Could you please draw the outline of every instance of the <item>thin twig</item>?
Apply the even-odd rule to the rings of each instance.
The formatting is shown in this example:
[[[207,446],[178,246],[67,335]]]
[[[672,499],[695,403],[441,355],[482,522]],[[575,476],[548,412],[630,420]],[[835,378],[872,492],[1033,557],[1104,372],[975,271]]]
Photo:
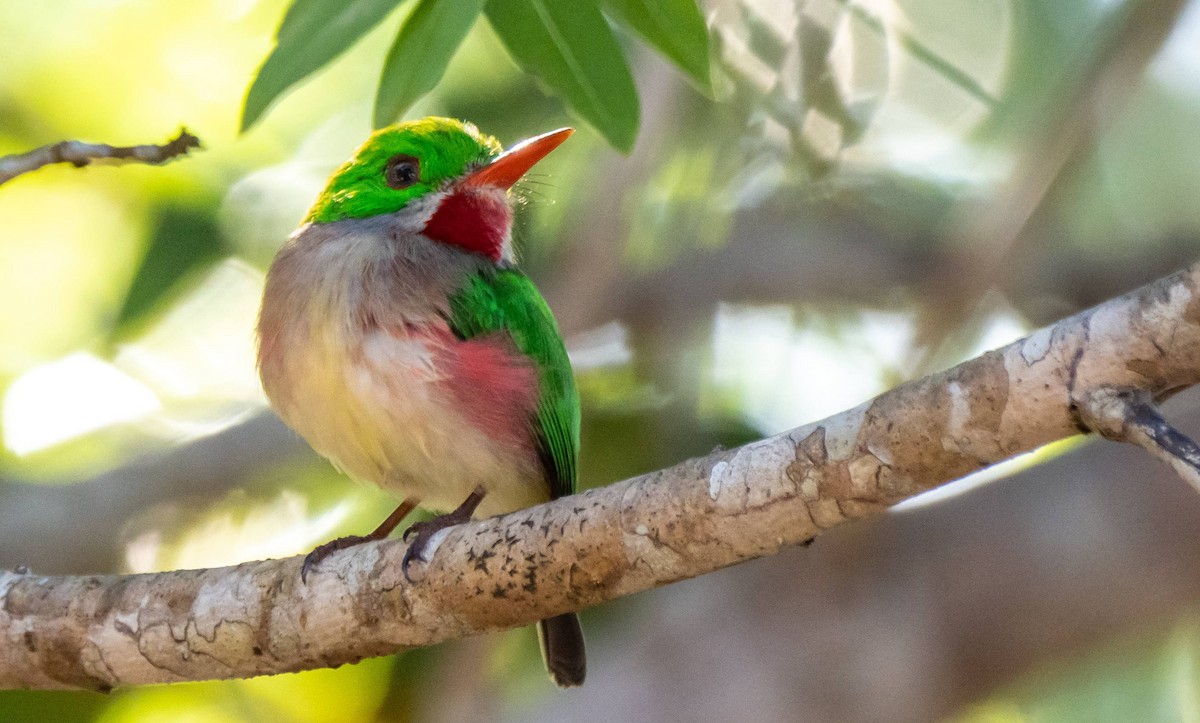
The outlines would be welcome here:
[[[199,139],[183,128],[175,138],[161,145],[114,146],[106,144],[87,143],[75,140],[59,142],[41,147],[25,153],[0,157],[0,185],[24,174],[55,163],[69,163],[77,167],[82,167],[99,160],[108,160],[156,165],[187,154],[189,150],[201,146]]]
[[[1084,393],[1076,403],[1082,423],[1107,438],[1140,446],[1162,461],[1168,464],[1186,481],[1200,491],[1200,445],[1176,429],[1163,418],[1150,392],[1140,388],[1103,386]]]

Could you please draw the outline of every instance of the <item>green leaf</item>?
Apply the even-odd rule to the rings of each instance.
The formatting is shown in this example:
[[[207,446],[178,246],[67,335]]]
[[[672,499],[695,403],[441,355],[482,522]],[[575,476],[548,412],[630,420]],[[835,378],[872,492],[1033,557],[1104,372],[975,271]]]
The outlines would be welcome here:
[[[709,33],[706,24],[695,0],[604,0],[604,6],[612,19],[638,34],[688,75],[703,92],[711,94]]]
[[[556,94],[564,98],[574,111],[598,130],[614,147],[626,152],[632,149],[639,123],[638,98],[626,59],[608,23],[600,12],[597,0],[488,0],[485,11],[490,22],[510,54],[523,69],[537,77]]]
[[[319,69],[344,51],[385,18],[402,0],[295,0],[278,29],[275,47],[260,69],[247,94],[240,130],[245,131],[257,121],[272,103],[290,87]]]
[[[209,210],[175,206],[169,206],[161,211],[149,245],[134,276],[116,321],[115,330],[119,334],[145,317],[147,313],[155,309],[183,277],[198,269],[210,266],[229,253],[221,234]]]
[[[482,10],[484,0],[418,0],[418,3],[406,19],[385,61],[375,103],[374,122],[377,128],[395,121],[419,98],[434,88],[442,76],[447,65]]]

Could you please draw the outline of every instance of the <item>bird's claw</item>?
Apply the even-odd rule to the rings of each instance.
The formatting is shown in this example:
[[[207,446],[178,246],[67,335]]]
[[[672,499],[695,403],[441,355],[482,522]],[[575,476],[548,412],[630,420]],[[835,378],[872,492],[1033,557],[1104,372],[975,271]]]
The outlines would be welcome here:
[[[306,556],[302,564],[300,575],[303,583],[307,584],[307,574],[327,557],[334,552],[373,540],[372,536],[363,536],[353,535],[334,539],[315,548]]]
[[[413,538],[402,560],[401,566],[403,575],[408,582],[413,582],[409,573],[409,566],[415,558],[424,563],[430,561],[426,557],[426,549],[436,534],[449,527],[470,521],[475,511],[485,496],[485,490],[481,487],[477,487],[453,512],[435,517],[431,520],[413,523],[403,534],[404,542]]]
[[[412,538],[402,560],[401,568],[405,578],[409,583],[413,582],[409,572],[409,567],[414,560],[418,560],[422,563],[429,563],[429,558],[425,555],[433,551],[427,549],[435,536],[443,530],[470,520],[470,513],[459,515],[457,511],[439,516],[427,521],[416,522],[404,532],[403,539],[407,542]]]
[[[417,522],[410,526],[403,534],[403,539],[406,543],[413,538],[402,559],[401,567],[403,575],[408,582],[413,582],[408,570],[414,559],[426,564],[428,560],[425,556],[426,550],[432,538],[437,532],[460,522],[451,515],[444,515],[428,521]]]
[[[429,523],[421,520],[413,523],[401,534],[401,538],[404,542],[408,542],[410,538],[415,534],[419,534],[421,529]]]

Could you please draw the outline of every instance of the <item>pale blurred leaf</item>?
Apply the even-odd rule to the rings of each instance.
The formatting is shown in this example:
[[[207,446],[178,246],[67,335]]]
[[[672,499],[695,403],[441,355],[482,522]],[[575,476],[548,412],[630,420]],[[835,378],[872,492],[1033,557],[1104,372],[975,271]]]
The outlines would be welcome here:
[[[639,126],[639,103],[632,77],[622,50],[595,0],[568,3],[549,0],[490,0],[486,7],[487,17],[512,56],[522,68],[541,79],[549,89],[563,97],[574,111],[590,123],[615,147],[627,153],[632,148]]]
[[[241,125],[243,131],[253,125],[276,99],[292,86],[322,67],[347,49],[387,16],[402,0],[296,0],[289,9],[277,32],[276,46],[259,71],[247,94]]]
[[[605,0],[605,8],[615,21],[633,30],[679,67],[705,93],[711,93],[711,85],[709,61],[709,37],[707,27],[695,0]]]

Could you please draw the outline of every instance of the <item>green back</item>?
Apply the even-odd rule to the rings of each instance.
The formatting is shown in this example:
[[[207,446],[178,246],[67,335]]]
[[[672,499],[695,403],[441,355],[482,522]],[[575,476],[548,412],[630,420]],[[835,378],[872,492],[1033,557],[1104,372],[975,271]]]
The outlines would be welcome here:
[[[580,421],[580,404],[569,359],[556,323],[545,301],[533,283],[521,272],[511,268],[489,268],[470,278],[464,288],[451,298],[451,329],[463,339],[495,333],[507,333],[520,351],[533,360],[539,373],[540,394],[536,420],[539,448],[549,484],[551,500],[575,492]]]

